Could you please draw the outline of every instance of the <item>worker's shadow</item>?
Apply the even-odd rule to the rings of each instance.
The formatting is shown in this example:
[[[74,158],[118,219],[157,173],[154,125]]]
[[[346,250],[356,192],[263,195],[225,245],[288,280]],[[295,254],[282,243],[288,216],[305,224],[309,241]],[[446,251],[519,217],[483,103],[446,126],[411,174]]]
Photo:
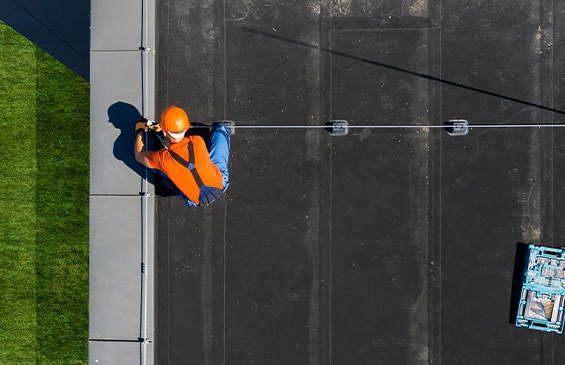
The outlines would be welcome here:
[[[197,123],[191,122],[191,128],[186,132],[186,136],[197,135],[201,137],[202,137],[205,142],[208,149],[209,149],[209,145],[211,136],[211,131],[209,126],[199,123]]]
[[[113,104],[108,108],[108,115],[109,121],[115,128],[120,130],[120,134],[115,140],[113,148],[113,153],[116,159],[123,162],[129,168],[142,178],[146,178],[146,168],[135,159],[134,150],[135,134],[134,132],[135,124],[142,116],[135,106],[120,101]],[[154,183],[154,173],[149,173],[147,178],[150,183]]]

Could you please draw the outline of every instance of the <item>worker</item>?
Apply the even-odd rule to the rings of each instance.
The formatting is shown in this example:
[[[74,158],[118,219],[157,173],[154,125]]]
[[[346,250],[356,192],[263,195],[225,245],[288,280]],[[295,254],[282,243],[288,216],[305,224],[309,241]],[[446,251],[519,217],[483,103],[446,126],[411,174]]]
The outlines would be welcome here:
[[[169,144],[168,148],[153,152],[147,151],[145,145],[144,134],[148,126],[148,120],[142,119],[136,123],[135,156],[136,160],[145,166],[158,172],[163,178],[164,183],[190,206],[204,206],[212,203],[225,192],[229,185],[228,163],[230,147],[230,131],[233,131],[233,124],[225,123],[215,123],[212,127],[209,149],[202,137],[195,135],[185,136],[186,132],[191,126],[187,113],[181,108],[176,106],[170,106],[162,114],[156,131],[162,133],[165,145]]]

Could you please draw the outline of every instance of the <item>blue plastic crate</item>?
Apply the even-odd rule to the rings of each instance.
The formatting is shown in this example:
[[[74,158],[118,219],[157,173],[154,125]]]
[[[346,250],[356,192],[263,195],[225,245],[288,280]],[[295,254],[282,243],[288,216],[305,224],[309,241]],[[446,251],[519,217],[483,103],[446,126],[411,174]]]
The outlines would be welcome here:
[[[565,286],[565,250],[561,248],[538,246],[530,244],[527,250],[522,286],[515,326],[551,332],[562,333],[564,328]]]

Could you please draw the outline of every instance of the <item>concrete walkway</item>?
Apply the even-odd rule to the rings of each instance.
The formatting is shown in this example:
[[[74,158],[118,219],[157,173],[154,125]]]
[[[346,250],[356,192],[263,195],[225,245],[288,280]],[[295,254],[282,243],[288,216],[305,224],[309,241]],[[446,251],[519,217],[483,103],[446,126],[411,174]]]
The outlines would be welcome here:
[[[153,364],[154,354],[154,233],[154,190],[146,170],[135,161],[133,153],[134,124],[142,115],[154,120],[155,60],[155,1],[125,1],[97,0],[92,2],[91,72],[91,118],[90,257],[90,310],[89,349],[90,364]]]

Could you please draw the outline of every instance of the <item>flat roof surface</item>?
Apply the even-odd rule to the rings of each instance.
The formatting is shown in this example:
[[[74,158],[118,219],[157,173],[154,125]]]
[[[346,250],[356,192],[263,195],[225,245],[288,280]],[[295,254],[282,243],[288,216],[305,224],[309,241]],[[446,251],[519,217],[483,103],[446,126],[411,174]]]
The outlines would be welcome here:
[[[264,0],[191,2],[166,0],[157,3],[157,114],[171,103],[185,108],[193,122],[208,124],[221,119],[232,119],[240,126],[303,126],[299,128],[239,128],[231,138],[230,187],[225,196],[208,208],[191,208],[157,186],[156,214],[157,298],[156,362],[162,365],[186,363],[265,364],[556,364],[565,362],[565,341],[558,335],[513,326],[513,282],[521,242],[557,246],[565,245],[565,217],[560,208],[565,201],[561,180],[565,175],[565,136],[562,128],[470,128],[469,135],[453,137],[441,129],[424,127],[462,118],[472,124],[502,125],[563,123],[565,76],[565,3],[536,0],[463,1]],[[351,128],[345,137],[332,136],[317,127],[332,119],[346,119],[351,126],[400,126],[396,128]]]

